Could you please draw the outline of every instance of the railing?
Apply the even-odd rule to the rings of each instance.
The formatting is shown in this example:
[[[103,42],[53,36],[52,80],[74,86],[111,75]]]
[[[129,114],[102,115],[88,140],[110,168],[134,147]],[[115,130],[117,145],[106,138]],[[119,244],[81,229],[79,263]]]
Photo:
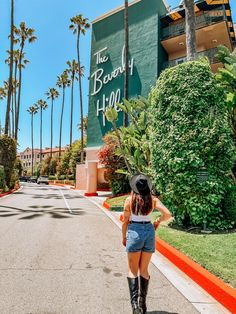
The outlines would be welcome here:
[[[224,7],[223,6],[216,9],[210,11],[204,12],[200,15],[196,16],[196,29],[198,29],[204,27],[223,21],[227,19]],[[185,33],[185,20],[182,22],[180,22],[176,24],[169,25],[168,27],[164,27],[161,32],[161,39],[163,40],[168,38],[175,37],[181,35]]]
[[[202,51],[197,53],[197,56],[198,58],[203,57],[208,57],[209,60],[211,64],[214,64],[219,62],[219,61],[216,57],[218,50],[217,48],[213,48],[208,50]],[[165,69],[169,67],[172,67],[177,65],[186,61],[186,57],[182,57],[174,60],[168,61],[163,63],[162,68]]]

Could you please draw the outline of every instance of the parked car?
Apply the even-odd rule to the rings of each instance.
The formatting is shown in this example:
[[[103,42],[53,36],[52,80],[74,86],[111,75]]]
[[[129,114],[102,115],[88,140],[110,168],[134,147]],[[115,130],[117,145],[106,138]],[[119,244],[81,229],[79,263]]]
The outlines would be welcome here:
[[[48,176],[40,176],[37,181],[37,184],[39,184],[43,183],[48,185],[49,183]]]
[[[35,176],[31,176],[28,181],[28,182],[33,183],[37,183],[37,177]]]
[[[30,178],[29,176],[20,176],[19,179],[20,182],[28,182]]]

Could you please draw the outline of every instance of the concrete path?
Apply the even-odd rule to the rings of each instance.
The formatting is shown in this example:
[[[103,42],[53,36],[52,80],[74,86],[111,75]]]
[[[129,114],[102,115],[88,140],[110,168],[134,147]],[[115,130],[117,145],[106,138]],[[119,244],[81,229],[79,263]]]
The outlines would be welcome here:
[[[81,196],[77,192],[63,188],[32,185],[28,184],[19,192],[0,200],[0,314],[85,314],[102,313],[100,314],[131,313],[126,278],[126,255],[125,250],[121,243],[121,234],[116,225],[100,208]],[[150,270],[151,278],[148,302],[149,314],[166,313],[184,313],[189,314],[198,312],[195,308],[166,278],[155,266],[151,265]]]

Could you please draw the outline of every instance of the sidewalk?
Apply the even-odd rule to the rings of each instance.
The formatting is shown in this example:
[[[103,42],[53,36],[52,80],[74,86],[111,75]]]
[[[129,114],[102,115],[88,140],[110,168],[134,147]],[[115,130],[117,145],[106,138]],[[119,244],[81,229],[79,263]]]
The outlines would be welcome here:
[[[226,309],[193,281],[170,262],[166,258],[156,251],[152,258],[152,264],[150,267],[151,278],[149,300],[149,308],[155,310],[147,313],[179,313],[177,314],[186,313],[222,314],[231,313]],[[97,205],[113,222],[119,228],[121,228],[121,224],[119,220],[120,213],[109,211],[102,207],[103,201],[109,196],[109,192],[99,192],[99,196],[86,198],[91,202]],[[77,193],[84,194],[84,191],[76,191]],[[186,302],[185,305],[181,302]],[[164,303],[164,309],[163,306],[163,301]]]

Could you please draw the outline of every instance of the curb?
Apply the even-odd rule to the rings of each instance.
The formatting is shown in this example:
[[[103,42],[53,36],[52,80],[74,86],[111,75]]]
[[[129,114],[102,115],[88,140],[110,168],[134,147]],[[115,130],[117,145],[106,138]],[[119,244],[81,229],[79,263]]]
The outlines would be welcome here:
[[[18,188],[10,190],[10,191],[0,194],[0,198],[8,195],[12,194],[20,189],[20,185]]]
[[[198,264],[182,253],[161,239],[156,236],[156,248],[158,252],[159,252],[200,286],[233,314],[236,314],[236,290],[227,285],[221,280]],[[106,209],[110,210],[110,205],[104,201],[103,205]],[[123,213],[120,216],[120,221],[123,222]]]

